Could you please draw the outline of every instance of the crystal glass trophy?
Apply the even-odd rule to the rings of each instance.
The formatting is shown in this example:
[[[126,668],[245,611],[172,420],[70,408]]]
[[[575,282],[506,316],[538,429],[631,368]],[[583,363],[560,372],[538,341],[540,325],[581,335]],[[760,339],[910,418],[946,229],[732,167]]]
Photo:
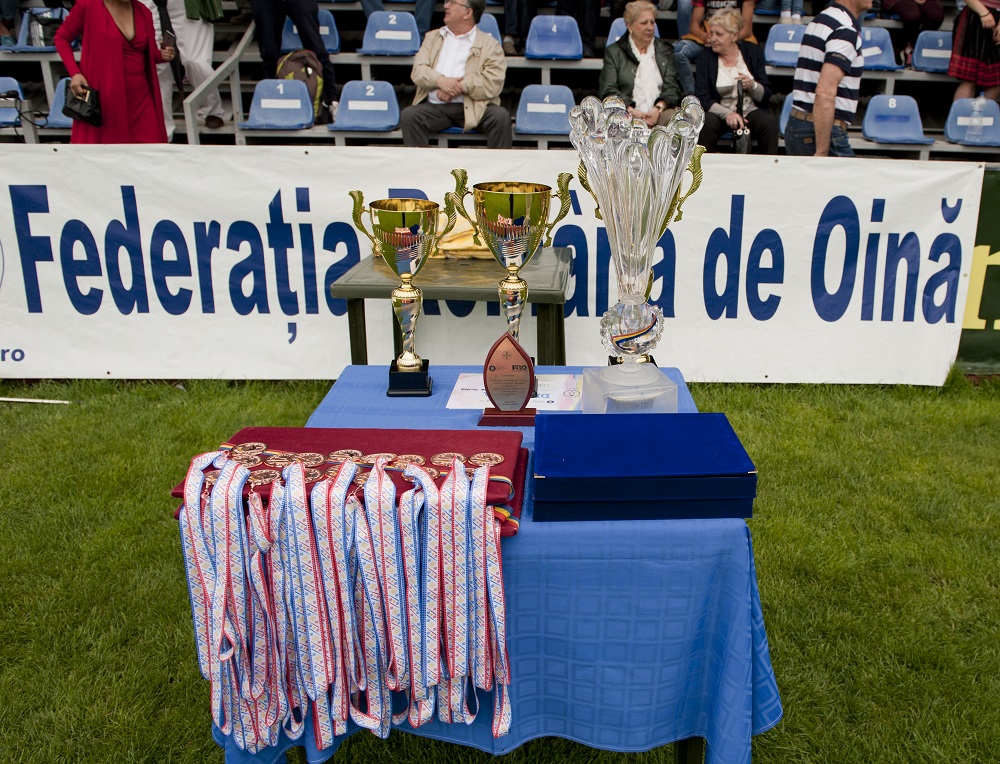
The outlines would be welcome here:
[[[525,407],[535,391],[534,364],[519,343],[520,320],[527,300],[528,285],[518,272],[532,259],[544,237],[546,246],[551,245],[551,230],[567,214],[570,204],[568,185],[572,178],[570,172],[558,175],[557,191],[554,195],[550,186],[534,183],[503,181],[476,184],[470,193],[467,187],[467,172],[462,168],[451,171],[456,180],[456,190],[453,195],[454,208],[472,225],[476,244],[482,238],[495,259],[508,273],[498,286],[501,308],[507,323],[507,330],[490,349],[484,367],[484,381],[486,392],[494,408],[485,410],[482,425],[531,425],[535,411]],[[553,220],[549,222],[550,199],[554,196],[560,200],[560,208]],[[473,195],[474,220],[464,208],[464,196]]]
[[[435,202],[421,199],[399,198],[382,199],[372,202],[367,209],[372,232],[366,229],[363,219],[365,207],[362,191],[354,190],[349,193],[354,202],[353,219],[356,228],[371,240],[374,251],[400,279],[400,284],[391,294],[392,307],[401,331],[402,352],[390,365],[388,396],[427,396],[431,394],[433,381],[429,375],[429,361],[420,357],[414,350],[415,327],[422,305],[422,292],[412,282],[436,247],[439,240],[451,230],[457,219],[449,192],[445,205],[446,225],[439,231],[440,205]]]
[[[604,346],[617,362],[602,369],[585,369],[582,406],[586,413],[625,411],[677,411],[677,386],[652,363],[639,363],[656,346],[663,329],[662,310],[648,303],[652,261],[657,243],[671,221],[680,219],[682,203],[701,185],[701,155],[704,149],[696,144],[705,116],[697,98],[687,97],[668,125],[651,128],[630,117],[621,98],[610,97],[602,101],[589,96],[570,111],[571,139],[580,156],[579,178],[598,203],[597,214],[605,223],[618,285],[619,300],[601,319],[601,334]],[[685,171],[689,171],[692,179],[686,192],[681,196],[681,184]]]

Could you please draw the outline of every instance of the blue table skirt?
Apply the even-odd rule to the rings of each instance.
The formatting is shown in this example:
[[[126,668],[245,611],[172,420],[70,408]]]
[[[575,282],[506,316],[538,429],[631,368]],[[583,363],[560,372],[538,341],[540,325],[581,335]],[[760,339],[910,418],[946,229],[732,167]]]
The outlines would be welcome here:
[[[770,659],[757,585],[749,529],[744,521],[731,519],[563,523],[532,523],[530,468],[519,534],[502,542],[512,680],[513,723],[510,735],[495,740],[491,734],[492,704],[487,694],[476,722],[469,726],[435,722],[415,731],[406,724],[400,729],[501,755],[536,737],[556,736],[613,751],[643,751],[695,735],[707,739],[707,764],[750,761],[751,737],[777,724],[783,712]],[[432,367],[435,394],[429,399],[392,399],[385,397],[386,367],[348,367],[306,426],[456,429],[475,426],[480,412],[444,408],[458,374],[473,367]],[[251,758],[217,735],[227,748],[226,762],[275,762],[280,748]],[[680,411],[697,410],[679,372],[665,369],[680,386]],[[309,762],[325,761],[332,751],[317,751],[308,740],[306,747]],[[541,367],[539,373],[579,371]],[[532,429],[525,429],[527,447],[533,445]]]

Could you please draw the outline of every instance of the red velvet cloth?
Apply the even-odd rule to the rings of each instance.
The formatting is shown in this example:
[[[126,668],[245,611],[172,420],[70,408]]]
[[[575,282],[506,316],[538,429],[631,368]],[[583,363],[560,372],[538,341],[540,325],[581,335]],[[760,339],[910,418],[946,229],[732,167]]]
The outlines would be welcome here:
[[[448,452],[460,453],[467,459],[477,453],[494,453],[503,456],[503,462],[491,466],[490,475],[508,478],[509,483],[491,479],[487,492],[487,503],[494,507],[497,518],[502,520],[502,535],[509,536],[517,532],[521,511],[528,456],[527,449],[521,448],[522,434],[517,431],[477,430],[402,430],[315,428],[274,428],[253,427],[242,429],[222,445],[229,447],[243,443],[260,442],[267,444],[268,449],[262,457],[272,452],[329,454],[344,449],[355,449],[366,455],[379,453],[416,454],[425,457],[425,464],[443,472],[449,468],[431,464],[431,460],[435,455]],[[399,496],[413,485],[404,480],[401,472],[389,470],[392,478]],[[173,488],[172,496],[183,498],[183,481]],[[333,462],[327,462],[314,468],[322,475],[326,469],[335,466]],[[275,469],[265,463],[250,470]],[[259,492],[265,501],[270,492],[265,489]],[[444,482],[442,477],[436,480],[439,486]],[[513,498],[509,495],[513,484]]]
[[[163,62],[155,36],[151,12],[137,0],[132,0],[135,36],[131,42],[127,41],[102,0],[78,0],[56,34],[55,46],[70,76],[82,72],[91,88],[99,92],[104,125],[99,128],[74,119],[71,143],[105,144],[128,143],[163,143],[167,142],[156,64]],[[125,45],[141,47],[144,39],[142,78],[127,77]],[[75,61],[71,44],[82,35],[81,64]],[[133,114],[141,115],[135,123],[132,119]]]

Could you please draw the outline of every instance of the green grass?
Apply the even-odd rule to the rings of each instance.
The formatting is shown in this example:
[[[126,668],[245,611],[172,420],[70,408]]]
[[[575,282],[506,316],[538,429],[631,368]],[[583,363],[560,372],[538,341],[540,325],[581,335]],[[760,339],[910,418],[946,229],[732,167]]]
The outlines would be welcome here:
[[[754,740],[755,762],[1000,762],[1000,497],[1000,383],[991,380],[975,387],[956,374],[942,390],[904,387],[696,385],[691,389],[702,411],[726,411],[761,473],[752,527],[761,599],[786,716],[776,728]],[[71,406],[0,404],[0,762],[221,762],[222,756],[209,735],[208,687],[198,674],[170,487],[182,477],[189,458],[245,425],[302,425],[330,386],[325,382],[266,383],[73,381],[30,384],[0,381],[0,396],[73,400]],[[337,755],[340,762],[486,762],[489,756],[395,732],[387,742],[356,734]],[[670,748],[639,755],[608,754],[556,739],[532,742],[504,758],[508,762],[671,762]]]

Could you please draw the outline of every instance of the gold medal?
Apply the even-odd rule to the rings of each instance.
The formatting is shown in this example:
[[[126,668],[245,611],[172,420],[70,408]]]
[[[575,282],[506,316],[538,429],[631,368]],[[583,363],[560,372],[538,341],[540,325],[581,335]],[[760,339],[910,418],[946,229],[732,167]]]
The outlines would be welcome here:
[[[465,462],[466,458],[463,454],[451,452],[445,452],[433,456],[431,460],[432,464],[440,466],[450,467],[454,459],[457,459],[461,462]]]
[[[204,485],[209,486],[214,485],[217,480],[220,470],[216,469],[212,469],[205,472],[204,477]]]
[[[305,482],[310,483],[315,482],[321,479],[322,475],[319,469],[311,468],[305,470]]]
[[[307,467],[316,467],[324,463],[327,460],[323,454],[312,452],[303,452],[295,455],[296,461],[302,462]]]
[[[341,464],[337,464],[326,469],[325,474],[327,476],[334,479],[336,478],[341,468]]]
[[[414,464],[421,465],[425,464],[426,460],[423,456],[415,454],[404,454],[402,455],[398,455],[395,459],[396,463],[401,464]]]
[[[246,443],[238,444],[231,449],[231,453],[234,455],[243,455],[258,454],[266,450],[267,446],[264,442],[247,442]]]
[[[343,450],[338,450],[331,453],[328,458],[329,461],[345,461],[351,459],[357,459],[362,456],[362,452],[354,449],[341,449]]]
[[[296,461],[296,454],[290,453],[282,453],[269,456],[265,459],[265,463],[269,466],[273,467],[282,468],[288,466]]]
[[[484,452],[475,454],[468,459],[470,463],[480,466],[491,466],[499,464],[505,461],[504,457],[501,454],[492,452]]]
[[[391,462],[397,459],[397,455],[393,453],[373,453],[362,456],[360,460],[364,463],[373,464],[376,458],[383,457],[388,461]]]
[[[255,467],[262,464],[263,460],[261,456],[257,454],[235,454],[230,457],[232,461],[239,463],[249,468]]]
[[[248,481],[252,486],[256,486],[271,482],[276,479],[280,478],[280,471],[275,469],[264,469],[262,470],[252,471],[249,476]]]
[[[360,486],[364,486],[371,471],[365,470],[363,471],[359,471],[355,476],[353,480],[355,484]]]

